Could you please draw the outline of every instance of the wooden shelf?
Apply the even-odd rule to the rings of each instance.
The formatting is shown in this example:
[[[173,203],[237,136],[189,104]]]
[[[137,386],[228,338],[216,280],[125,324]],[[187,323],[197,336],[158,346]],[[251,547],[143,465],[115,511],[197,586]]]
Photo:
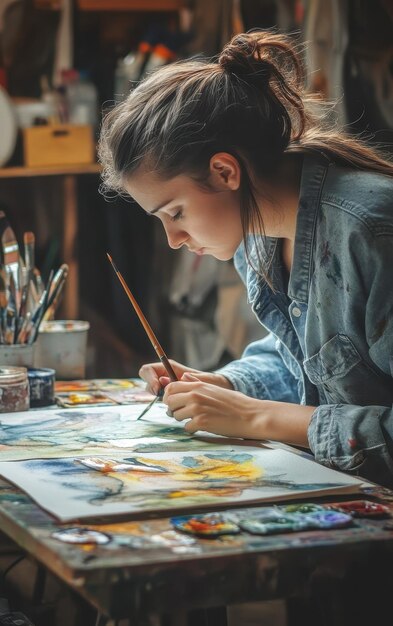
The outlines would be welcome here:
[[[27,167],[23,166],[13,167],[6,167],[0,168],[0,178],[17,178],[41,176],[84,174],[93,174],[101,172],[101,166],[97,163],[92,163],[90,164],[79,164],[63,166],[41,167]]]
[[[79,10],[88,11],[174,11],[178,10],[184,6],[186,0],[78,0],[77,3]],[[59,11],[62,7],[62,0],[34,0],[34,5],[37,9],[52,10]]]
[[[78,0],[78,6],[80,10],[91,11],[174,11],[178,10],[184,6],[184,0]]]

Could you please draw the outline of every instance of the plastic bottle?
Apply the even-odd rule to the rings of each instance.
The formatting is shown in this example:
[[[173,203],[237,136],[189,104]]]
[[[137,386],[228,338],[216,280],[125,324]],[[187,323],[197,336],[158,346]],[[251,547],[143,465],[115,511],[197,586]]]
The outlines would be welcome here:
[[[128,94],[136,82],[140,79],[142,71],[146,63],[148,56],[150,53],[146,46],[141,44],[136,52],[131,52],[124,57],[118,59],[116,66],[114,81],[114,101],[122,101]]]
[[[90,124],[95,130],[98,122],[98,96],[96,87],[89,79],[88,73],[81,71],[71,80],[67,83],[67,96],[69,108],[69,119],[72,124]]]

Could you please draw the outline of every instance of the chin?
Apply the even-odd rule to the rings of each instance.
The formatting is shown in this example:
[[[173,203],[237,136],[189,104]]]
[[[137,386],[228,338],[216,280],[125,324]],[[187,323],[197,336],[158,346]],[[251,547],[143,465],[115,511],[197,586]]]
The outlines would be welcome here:
[[[234,254],[235,253],[231,252],[227,251],[229,252],[223,252],[213,253],[209,253],[217,259],[221,261],[227,261],[233,258]]]

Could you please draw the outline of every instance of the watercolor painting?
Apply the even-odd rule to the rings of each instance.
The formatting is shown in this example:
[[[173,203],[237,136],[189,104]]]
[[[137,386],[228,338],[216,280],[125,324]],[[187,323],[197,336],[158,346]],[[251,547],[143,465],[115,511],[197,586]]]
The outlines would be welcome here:
[[[156,397],[146,391],[144,382],[137,379],[94,379],[90,380],[60,381],[55,381],[55,395],[56,403],[60,406],[69,408],[84,406],[122,404],[128,404],[136,402],[150,402]]]
[[[282,450],[263,449],[251,447],[234,446],[230,451],[212,446],[210,451],[200,450],[165,453],[138,454],[118,457],[93,456],[81,458],[31,460],[16,462],[0,462],[0,474],[23,490],[42,507],[61,521],[79,520],[83,518],[104,518],[108,516],[170,512],[238,504],[245,504],[309,496],[357,492],[363,484],[360,480],[324,467],[293,453]]]
[[[75,456],[125,454],[129,452],[158,452],[175,450],[199,449],[210,446],[206,441],[218,439],[224,443],[228,440],[211,436],[193,436],[184,431],[184,425],[166,415],[167,406],[157,402],[140,421],[135,421],[143,409],[143,405],[93,407],[69,409],[48,409],[0,415],[0,460],[5,461],[38,458],[51,458]]]
[[[139,379],[86,379],[84,380],[58,381],[55,382],[55,392],[76,392],[97,390],[104,391],[122,390],[131,389],[136,391],[145,389],[145,383]]]

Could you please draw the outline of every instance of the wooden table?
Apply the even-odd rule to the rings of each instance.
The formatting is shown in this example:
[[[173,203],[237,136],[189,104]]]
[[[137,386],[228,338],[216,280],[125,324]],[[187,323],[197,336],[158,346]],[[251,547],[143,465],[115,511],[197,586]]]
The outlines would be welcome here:
[[[330,531],[313,531],[264,537],[243,534],[213,540],[192,538],[172,530],[168,517],[130,522],[87,527],[109,533],[113,540],[104,546],[78,546],[65,544],[53,538],[52,533],[60,527],[50,516],[33,503],[29,497],[4,481],[0,481],[0,524],[2,530],[35,559],[53,572],[98,610],[102,616],[95,624],[107,624],[106,615],[114,619],[129,618],[131,625],[176,625],[179,612],[187,611],[191,624],[225,625],[225,605],[281,598],[287,599],[289,625],[347,626],[382,623],[383,611],[390,606],[390,595],[393,589],[393,536],[392,523],[386,520],[359,520],[353,528]],[[388,504],[393,514],[393,492],[375,488],[365,495]],[[195,617],[200,609],[209,609],[203,619]]]
[[[38,177],[57,176],[61,178],[64,197],[64,204],[62,234],[62,254],[63,262],[68,264],[69,271],[64,290],[64,296],[62,306],[64,319],[77,319],[79,312],[79,304],[78,289],[79,285],[78,270],[78,260],[76,252],[76,245],[78,234],[77,175],[98,174],[101,170],[100,164],[95,163],[91,164],[77,164],[70,166],[58,166],[37,168],[29,167],[8,167],[0,168],[0,178],[6,179]]]

